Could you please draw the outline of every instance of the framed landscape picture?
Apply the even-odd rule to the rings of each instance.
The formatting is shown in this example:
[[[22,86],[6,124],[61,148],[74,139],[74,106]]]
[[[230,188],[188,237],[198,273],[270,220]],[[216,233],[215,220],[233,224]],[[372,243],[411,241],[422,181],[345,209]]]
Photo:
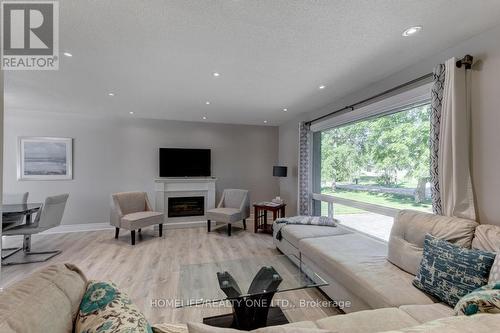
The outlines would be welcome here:
[[[20,137],[18,144],[18,164],[17,166],[18,180],[70,180],[73,178],[72,165],[72,158],[73,138],[37,137]]]

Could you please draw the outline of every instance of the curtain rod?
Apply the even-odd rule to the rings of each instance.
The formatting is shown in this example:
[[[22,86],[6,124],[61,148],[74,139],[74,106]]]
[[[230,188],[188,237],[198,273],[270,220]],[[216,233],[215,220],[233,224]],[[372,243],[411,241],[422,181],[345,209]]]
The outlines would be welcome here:
[[[315,122],[334,115],[340,112],[348,110],[354,111],[357,106],[361,105],[396,91],[401,89],[405,87],[433,77],[433,73],[427,73],[427,74],[392,88],[384,91],[380,93],[359,101],[353,104],[344,107],[340,109],[336,110],[324,115],[306,122],[305,125],[310,125]]]
[[[428,79],[433,77],[434,74],[431,72],[412,80],[372,96],[347,106],[306,122],[304,123],[309,126],[313,123],[336,114],[340,112],[348,110],[353,111],[358,106],[379,98],[399,90],[403,88]],[[471,69],[473,58],[471,55],[465,55],[464,57],[456,62],[456,65],[459,69],[463,64],[466,69]]]

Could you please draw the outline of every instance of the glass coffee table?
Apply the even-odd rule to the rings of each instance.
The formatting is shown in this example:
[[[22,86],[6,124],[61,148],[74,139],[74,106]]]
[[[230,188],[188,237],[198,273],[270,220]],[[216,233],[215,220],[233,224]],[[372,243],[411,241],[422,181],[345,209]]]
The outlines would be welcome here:
[[[258,257],[199,264],[193,264],[181,266],[179,285],[179,303],[176,308],[226,301],[232,305],[233,313],[219,316],[204,318],[204,323],[214,326],[235,328],[249,330],[262,327],[289,323],[280,307],[272,306],[272,299],[275,293],[328,285],[319,275],[304,264],[301,259],[291,255],[277,255],[275,256]]]

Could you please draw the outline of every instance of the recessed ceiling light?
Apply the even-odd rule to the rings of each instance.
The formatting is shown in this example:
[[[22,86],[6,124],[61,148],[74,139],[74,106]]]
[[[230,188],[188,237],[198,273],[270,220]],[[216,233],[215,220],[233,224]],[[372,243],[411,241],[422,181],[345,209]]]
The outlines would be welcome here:
[[[414,27],[410,27],[403,32],[402,35],[406,37],[412,36],[413,35],[421,31],[422,30],[422,26],[412,26]]]
[[[213,75],[215,77],[219,77],[220,75],[220,73],[216,72],[214,72]]]
[[[324,85],[320,85],[318,88],[321,90],[327,87]]]
[[[67,57],[72,57],[73,55],[72,54],[68,52],[64,52],[63,55]]]
[[[205,116],[203,116],[202,119],[205,120],[208,118]]]
[[[206,101],[205,103],[206,105],[210,105],[212,103],[210,101]]]
[[[135,113],[132,111],[130,111],[129,114],[133,115]]]
[[[264,122],[266,125],[268,121],[266,120],[264,120]]]
[[[107,96],[111,96],[111,97],[115,96],[115,93],[111,92],[107,94],[109,95]]]
[[[289,110],[287,108],[283,108],[283,111],[286,112]]]

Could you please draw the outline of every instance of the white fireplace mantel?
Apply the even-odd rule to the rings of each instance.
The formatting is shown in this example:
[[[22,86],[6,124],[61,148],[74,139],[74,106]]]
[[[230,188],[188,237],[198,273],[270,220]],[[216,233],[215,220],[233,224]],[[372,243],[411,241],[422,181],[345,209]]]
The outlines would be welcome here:
[[[170,228],[197,227],[206,225],[206,210],[215,208],[215,190],[216,178],[157,178],[155,181],[155,210],[165,214],[165,225],[167,229]],[[168,217],[168,198],[175,197],[183,197],[186,196],[202,196],[205,198],[204,202],[205,212],[205,216],[179,217]]]

